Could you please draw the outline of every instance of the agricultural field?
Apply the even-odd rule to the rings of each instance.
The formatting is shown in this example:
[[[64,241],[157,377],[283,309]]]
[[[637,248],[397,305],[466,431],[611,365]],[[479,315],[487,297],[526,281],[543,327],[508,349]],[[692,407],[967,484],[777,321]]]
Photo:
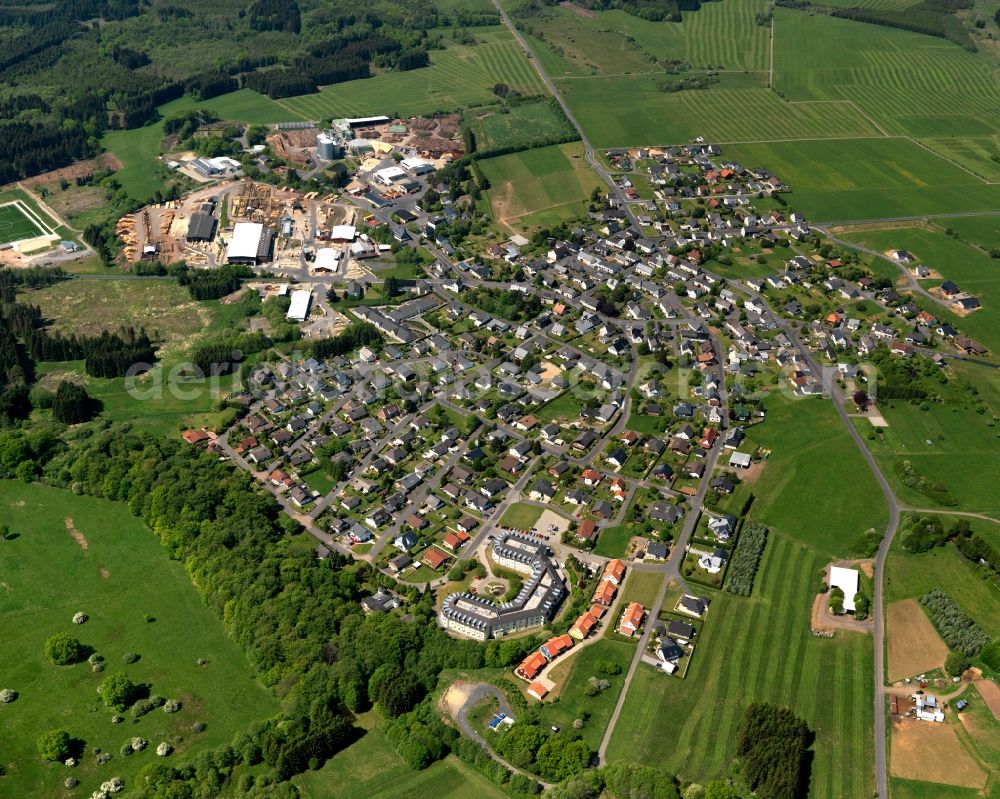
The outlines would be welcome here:
[[[430,54],[431,66],[402,73],[386,73],[372,77],[322,87],[320,92],[276,101],[293,118],[321,120],[345,116],[362,116],[378,114],[408,116],[460,109],[489,102],[495,98],[492,91],[495,84],[504,83],[524,95],[541,94],[544,89],[533,67],[507,30],[495,28],[476,28],[473,33],[480,42],[475,45],[452,45],[443,50],[432,50]]]
[[[471,131],[474,137],[477,151],[486,151],[500,148],[527,149],[567,135],[576,136],[574,130],[554,101],[542,100],[512,106],[490,105],[467,109],[464,115],[464,123]]]
[[[741,163],[765,165],[790,186],[793,192],[785,197],[790,206],[804,213],[814,222],[826,222],[880,219],[936,213],[985,211],[995,207],[1000,197],[1000,186],[990,185],[909,139],[889,138],[866,138],[829,141],[789,141],[738,145],[726,148],[726,154]]]
[[[685,680],[674,680],[644,665],[637,671],[608,751],[608,761],[655,762],[686,780],[705,781],[726,776],[734,754],[736,728],[748,703],[762,700],[789,706],[816,731],[810,796],[814,799],[860,799],[871,796],[873,786],[872,723],[870,696],[872,677],[872,644],[869,636],[842,632],[832,639],[818,639],[809,634],[810,609],[825,556],[783,534],[772,534],[756,581],[760,592],[749,600],[716,593]]]
[[[948,648],[915,598],[911,598],[892,603],[886,607],[886,628],[888,632],[888,651],[887,680],[891,683],[938,669],[943,667],[948,653]]]
[[[501,228],[529,232],[536,228],[552,226],[581,216],[585,211],[585,204],[593,189],[604,185],[583,157],[583,148],[578,142],[539,148],[480,161],[479,166],[490,184],[487,194],[494,219]]]
[[[0,579],[4,598],[0,615],[5,631],[3,687],[18,691],[17,701],[3,707],[0,740],[6,771],[0,791],[9,796],[60,796],[69,770],[62,764],[42,762],[35,750],[35,739],[43,732],[60,727],[85,744],[86,753],[72,773],[87,795],[110,776],[121,776],[128,785],[138,770],[157,759],[154,750],[162,740],[175,741],[174,766],[190,762],[199,753],[226,743],[254,721],[279,711],[278,702],[255,682],[246,659],[199,596],[182,564],[169,560],[155,535],[134,518],[125,506],[56,489],[7,481],[0,483],[0,516],[14,534],[1,544]],[[181,711],[168,715],[159,707],[138,720],[116,725],[94,691],[105,675],[123,670],[135,683],[149,683],[151,693],[181,701]],[[105,674],[94,673],[87,662],[69,666],[53,666],[43,655],[45,639],[60,632],[72,635],[106,659]],[[126,758],[119,755],[121,745],[137,735],[151,743],[146,750]],[[109,764],[99,765],[92,754],[94,746],[113,755]],[[71,623],[77,611],[90,616],[84,625]],[[129,651],[140,656],[128,666],[122,658]],[[196,721],[207,725],[202,733],[191,732]]]
[[[757,498],[750,513],[753,518],[821,552],[834,557],[845,555],[852,542],[869,528],[884,530],[887,518],[885,500],[861,453],[826,399],[790,399],[776,393],[768,397],[766,422],[753,428],[752,436],[757,445],[773,450],[752,489]]]
[[[996,81],[997,66],[986,57],[969,53],[950,41],[902,30],[778,7],[775,11],[775,88],[792,101],[848,100],[856,104],[863,112],[875,120],[886,135],[928,139],[986,135],[998,132],[997,116],[1000,111],[1000,84]]]
[[[503,799],[509,795],[454,756],[435,763],[424,771],[412,771],[390,745],[381,731],[376,725],[358,741],[337,754],[318,770],[305,772],[294,779],[304,799],[326,799],[334,796],[338,799],[423,799],[430,794],[441,799]],[[377,724],[377,717],[370,713],[371,719],[360,719],[363,724]]]
[[[932,305],[932,310],[964,332],[982,342],[991,352],[1000,352],[1000,263],[981,248],[989,245],[975,246],[947,235],[944,228],[952,226],[952,220],[941,220],[932,226],[877,230],[868,229],[854,233],[848,233],[842,237],[881,252],[900,248],[909,250],[920,262],[939,273],[945,279],[952,280],[964,290],[979,297],[983,307],[960,319],[938,304]],[[966,238],[966,230],[972,231],[968,238],[975,243],[980,239],[987,241],[992,240],[986,217],[968,219],[969,228],[962,228],[963,218],[957,219],[959,235]],[[929,289],[941,284],[939,280],[921,281],[924,288]]]
[[[720,83],[708,89],[665,92],[658,88],[659,77],[625,76],[596,79],[556,79],[557,86],[596,147],[607,148],[621,146],[660,145],[685,142],[699,135],[720,144],[797,139],[829,139],[880,136],[877,128],[848,102],[790,104],[766,88],[766,76],[724,73]],[[768,165],[778,174],[779,165]]]

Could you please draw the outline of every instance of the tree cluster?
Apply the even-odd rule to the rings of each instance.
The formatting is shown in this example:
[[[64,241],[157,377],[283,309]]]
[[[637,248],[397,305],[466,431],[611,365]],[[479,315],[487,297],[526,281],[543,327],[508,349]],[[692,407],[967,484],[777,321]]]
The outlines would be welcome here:
[[[768,528],[759,522],[747,519],[743,524],[725,579],[725,590],[740,596],[751,596],[754,579],[766,545]]]
[[[758,799],[798,799],[805,796],[808,790],[810,765],[809,750],[813,737],[805,722],[795,716],[790,709],[764,703],[754,703],[748,707],[737,733],[737,755],[739,759],[741,775]]]
[[[990,639],[962,609],[948,593],[936,587],[920,598],[920,602],[926,610],[932,622],[949,648],[957,651],[969,657],[975,657],[983,647],[990,643]]]

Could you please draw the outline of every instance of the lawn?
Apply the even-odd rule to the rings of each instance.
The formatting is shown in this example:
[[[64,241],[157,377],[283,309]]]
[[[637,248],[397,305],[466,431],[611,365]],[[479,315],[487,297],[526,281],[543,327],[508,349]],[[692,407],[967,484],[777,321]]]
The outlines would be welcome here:
[[[985,211],[995,207],[1000,196],[1000,187],[986,184],[980,179],[910,140],[897,138],[866,138],[819,141],[788,141],[744,144],[726,149],[726,155],[742,163],[765,164],[793,189],[786,198],[789,204],[815,222],[849,221],[935,213]]]
[[[635,525],[628,523],[606,528],[600,531],[597,544],[594,549],[594,553],[600,556],[618,558],[624,557],[629,542],[634,535],[639,533],[634,529]]]
[[[319,121],[339,117],[381,114],[406,117],[443,111],[453,111],[495,100],[492,90],[497,83],[504,83],[524,95],[541,94],[543,87],[533,67],[513,38],[504,28],[473,28],[473,33],[480,42],[475,45],[452,45],[443,50],[432,50],[430,56],[431,66],[401,73],[388,72],[374,77],[344,82],[324,87],[317,93],[278,100],[278,104],[290,112],[289,116]]]
[[[536,410],[534,415],[538,418],[540,422],[547,423],[553,421],[574,421],[579,419],[582,408],[579,402],[571,391],[565,391],[555,399]]]
[[[452,755],[422,771],[412,771],[389,744],[380,729],[376,727],[351,746],[335,755],[319,770],[305,772],[294,779],[305,799],[326,799],[331,796],[340,799],[422,799],[431,794],[438,799],[502,799],[509,795]]]
[[[539,148],[483,160],[478,163],[490,185],[487,194],[494,219],[502,227],[530,232],[533,227],[550,225],[582,216],[586,209],[585,204],[593,189],[604,185],[584,159],[582,144],[570,143]]]
[[[774,392],[766,401],[767,421],[753,429],[753,438],[762,447],[773,450],[760,477],[751,487],[756,498],[750,516],[828,555],[843,556],[857,537],[869,528],[884,530],[887,518],[885,500],[875,479],[828,399],[791,399]]]
[[[629,602],[637,602],[649,611],[658,598],[664,586],[664,576],[662,572],[643,571],[632,569],[624,586],[623,598],[621,607],[624,608]],[[616,625],[618,620],[614,620]]]
[[[17,536],[1,543],[0,578],[4,598],[0,613],[5,631],[3,685],[20,693],[16,702],[1,709],[0,744],[8,767],[1,792],[10,796],[60,796],[68,770],[62,764],[42,763],[35,751],[35,738],[44,731],[59,727],[85,742],[87,753],[73,773],[87,795],[114,774],[129,782],[140,768],[155,761],[155,745],[179,735],[173,764],[190,763],[198,753],[225,744],[254,721],[278,711],[278,702],[255,682],[245,658],[201,600],[182,564],[168,560],[156,537],[121,505],[36,485],[0,481],[0,516]],[[112,726],[109,712],[97,699],[95,690],[104,675],[124,670],[133,681],[150,683],[153,694],[181,700],[183,709],[172,716],[158,709],[136,721]],[[93,673],[88,663],[59,667],[50,664],[43,655],[44,640],[59,631],[73,635],[106,659],[106,674]],[[125,760],[117,754],[122,744],[136,734],[150,741],[150,748]],[[96,746],[114,755],[109,764],[98,765],[91,753]],[[88,613],[89,620],[79,627],[70,621],[76,612]],[[128,666],[121,659],[126,652],[138,653],[140,660]],[[202,734],[191,733],[191,725],[199,721],[208,725]]]
[[[979,790],[941,784],[890,777],[890,793],[891,799],[978,799],[984,795]]]
[[[572,730],[574,720],[590,714],[579,734],[596,750],[602,739],[624,683],[624,678],[635,651],[635,644],[612,640],[601,640],[574,654],[562,669],[555,669],[551,676],[559,686],[559,702],[541,704],[540,711],[542,725],[557,725],[564,730]],[[592,677],[609,680],[610,687],[592,697],[586,695],[585,688]],[[598,673],[594,663],[599,660],[610,660],[617,664],[622,673],[615,675]]]
[[[526,531],[530,530],[536,524],[544,509],[540,507],[523,503],[516,503],[508,508],[499,521],[499,525]]]
[[[814,799],[861,799],[872,796],[873,782],[871,687],[872,681],[872,645],[869,636],[841,632],[835,639],[817,639],[809,634],[809,618],[817,572],[826,559],[804,545],[780,534],[771,537],[757,580],[760,592],[750,600],[715,594],[686,679],[676,681],[646,666],[639,666],[607,754],[609,761],[654,762],[685,780],[705,781],[725,776],[734,756],[736,729],[748,704],[758,700],[790,706],[816,732],[810,796]]]

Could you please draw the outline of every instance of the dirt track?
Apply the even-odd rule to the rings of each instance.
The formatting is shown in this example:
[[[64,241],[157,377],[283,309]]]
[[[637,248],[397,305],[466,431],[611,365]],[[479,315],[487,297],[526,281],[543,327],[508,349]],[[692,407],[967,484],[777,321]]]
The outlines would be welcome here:
[[[89,549],[89,543],[83,534],[78,530],[75,527],[72,517],[67,516],[64,521],[67,530],[82,549],[85,551]]]

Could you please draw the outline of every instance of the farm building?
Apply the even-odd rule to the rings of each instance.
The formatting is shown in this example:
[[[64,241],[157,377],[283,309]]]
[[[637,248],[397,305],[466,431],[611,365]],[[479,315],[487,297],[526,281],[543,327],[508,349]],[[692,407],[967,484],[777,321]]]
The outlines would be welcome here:
[[[830,588],[840,588],[844,594],[844,609],[849,612],[855,612],[855,607],[854,597],[858,593],[859,579],[859,574],[857,570],[835,566],[832,566],[830,570]]]
[[[291,303],[286,316],[287,320],[302,322],[307,318],[312,298],[311,291],[307,290],[297,290],[292,292],[291,297]]]
[[[239,222],[234,226],[233,233],[227,248],[226,257],[227,263],[250,264],[261,264],[269,261],[273,237],[271,231],[261,223],[245,222]]]

